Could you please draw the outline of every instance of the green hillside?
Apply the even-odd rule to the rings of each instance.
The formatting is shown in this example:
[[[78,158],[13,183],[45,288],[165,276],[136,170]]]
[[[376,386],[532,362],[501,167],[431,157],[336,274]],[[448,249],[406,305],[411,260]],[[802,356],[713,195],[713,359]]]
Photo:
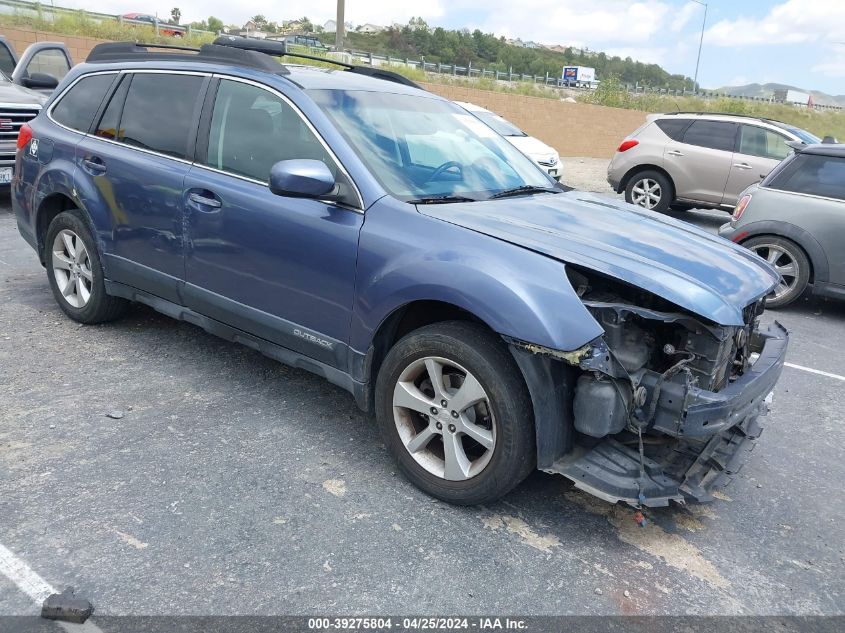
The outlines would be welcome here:
[[[525,48],[507,44],[504,38],[476,30],[472,32],[449,30],[438,27],[433,29],[423,28],[412,29],[406,26],[402,28],[390,28],[378,34],[346,33],[345,48],[396,57],[465,66],[470,63],[476,68],[539,75],[561,76],[562,68],[568,64],[595,67],[599,78],[615,75],[624,83],[674,89],[692,88],[692,80],[681,75],[672,75],[656,64],[647,64],[602,53],[594,54],[571,48],[558,52],[542,48]],[[321,36],[327,44],[334,42],[334,33],[328,33]]]

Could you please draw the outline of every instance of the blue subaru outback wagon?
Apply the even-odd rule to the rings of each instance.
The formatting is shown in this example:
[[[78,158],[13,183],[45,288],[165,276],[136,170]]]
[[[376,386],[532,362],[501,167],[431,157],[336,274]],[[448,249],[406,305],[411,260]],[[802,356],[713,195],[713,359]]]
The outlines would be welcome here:
[[[732,477],[758,434],[786,353],[787,334],[780,325],[759,326],[765,297],[780,280],[776,272],[752,253],[684,223],[592,194],[564,190],[502,138],[461,108],[385,71],[344,65],[331,69],[283,64],[284,44],[222,37],[197,51],[152,50],[131,43],[102,44],[69,73],[41,113],[20,131],[12,196],[20,233],[38,253],[59,306],[71,319],[88,324],[117,319],[135,301],[317,374],[351,392],[360,408],[373,412],[391,453],[411,482],[438,498],[464,504],[489,502],[513,489],[534,468],[566,476],[580,488],[609,501],[655,506],[688,499],[705,501]]]

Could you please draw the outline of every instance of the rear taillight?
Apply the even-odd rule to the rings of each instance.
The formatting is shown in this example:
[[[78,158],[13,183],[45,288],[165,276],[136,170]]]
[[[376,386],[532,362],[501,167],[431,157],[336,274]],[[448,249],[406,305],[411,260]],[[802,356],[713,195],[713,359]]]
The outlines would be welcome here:
[[[31,127],[25,122],[20,128],[18,137],[17,142],[17,149],[19,150],[25,147],[29,142],[32,138],[33,135]]]
[[[732,217],[733,221],[738,221],[742,216],[747,207],[751,200],[752,196],[748,194],[742,197],[737,204],[733,212]]]
[[[618,148],[616,152],[624,152],[638,145],[639,141],[632,139],[627,139],[622,142]]]

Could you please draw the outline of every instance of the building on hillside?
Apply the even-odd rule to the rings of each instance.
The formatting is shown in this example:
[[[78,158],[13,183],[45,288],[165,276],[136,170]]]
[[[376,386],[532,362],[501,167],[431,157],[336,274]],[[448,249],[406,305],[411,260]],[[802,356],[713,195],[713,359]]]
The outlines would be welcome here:
[[[507,39],[506,42],[508,45],[523,48],[525,47],[525,44],[521,39],[518,38],[514,39]]]
[[[280,30],[281,34],[297,33],[303,31],[303,23],[298,20],[294,20],[290,21],[284,21]]]
[[[384,27],[370,23],[366,23],[361,25],[356,28],[356,32],[367,34],[375,34],[380,33],[384,31]]]
[[[322,25],[325,32],[336,32],[337,26],[337,21],[329,19]]]

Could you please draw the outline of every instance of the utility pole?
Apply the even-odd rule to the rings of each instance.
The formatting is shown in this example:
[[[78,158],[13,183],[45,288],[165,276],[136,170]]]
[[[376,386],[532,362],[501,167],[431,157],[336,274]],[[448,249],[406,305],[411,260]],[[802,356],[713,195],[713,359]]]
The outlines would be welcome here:
[[[701,53],[706,22],[708,5],[706,3],[699,0],[690,0],[704,7],[704,15],[702,24],[700,40],[697,58],[694,80],[693,89],[694,95],[698,90],[698,76]],[[343,0],[339,0],[341,3]]]
[[[337,0],[336,29],[335,50],[339,52],[343,52],[343,45],[345,29],[344,16],[345,4],[345,0]]]

